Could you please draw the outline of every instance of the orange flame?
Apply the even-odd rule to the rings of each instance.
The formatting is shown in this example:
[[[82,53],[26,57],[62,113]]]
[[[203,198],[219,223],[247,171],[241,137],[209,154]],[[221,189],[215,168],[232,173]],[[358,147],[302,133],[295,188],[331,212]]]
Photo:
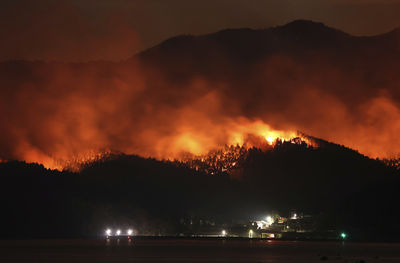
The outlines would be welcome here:
[[[266,143],[272,146],[277,139],[288,141],[301,136],[297,132],[276,130],[271,127],[260,120],[253,121],[243,118],[239,118],[235,120],[229,120],[220,127],[216,126],[214,130],[209,129],[201,131],[196,131],[189,126],[182,128],[180,132],[155,141],[155,151],[150,150],[142,154],[133,150],[129,150],[124,153],[141,155],[145,157],[154,157],[158,159],[177,160],[181,160],[189,154],[195,156],[207,155],[209,152],[220,149],[227,145],[235,145],[249,147],[261,147]],[[24,160],[28,162],[37,162],[42,164],[47,168],[60,170],[65,169],[76,171],[85,163],[98,160],[108,153],[113,152],[110,150],[87,150],[75,155],[64,155],[68,157],[58,158],[50,156],[28,145],[21,145],[21,152]],[[147,145],[147,149],[151,149],[154,145]],[[225,137],[222,140],[220,133]],[[301,139],[307,141],[306,137]]]

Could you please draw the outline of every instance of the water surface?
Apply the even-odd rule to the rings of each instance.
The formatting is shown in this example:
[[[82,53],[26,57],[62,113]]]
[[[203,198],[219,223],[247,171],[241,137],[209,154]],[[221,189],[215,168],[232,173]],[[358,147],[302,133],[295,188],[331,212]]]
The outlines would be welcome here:
[[[135,239],[130,242],[113,240],[107,242],[103,240],[48,240],[0,241],[0,262],[39,262],[43,263],[64,262],[182,262],[276,262],[282,263],[297,262],[303,263],[322,262],[345,262],[349,263],[362,262],[400,262],[400,244],[333,242],[272,241],[260,240],[233,240],[181,239]]]

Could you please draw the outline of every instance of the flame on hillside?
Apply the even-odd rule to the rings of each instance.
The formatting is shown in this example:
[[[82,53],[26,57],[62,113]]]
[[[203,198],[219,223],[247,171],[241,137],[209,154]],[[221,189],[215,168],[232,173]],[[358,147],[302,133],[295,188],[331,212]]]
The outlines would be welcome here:
[[[196,130],[192,123],[185,123],[184,128],[180,129],[177,133],[160,140],[158,146],[158,154],[155,156],[160,159],[183,159],[187,154],[196,155],[203,155],[215,150],[221,149],[226,145],[237,145],[247,147],[254,147],[263,148],[267,145],[271,146],[277,138],[287,141],[300,136],[296,131],[286,131],[276,130],[272,128],[267,124],[260,120],[253,121],[243,118],[225,120],[219,123],[207,123],[207,119],[196,119],[204,128]]]
[[[155,150],[147,155],[136,152],[127,151],[126,154],[134,154],[145,157],[155,157],[160,160],[165,160],[182,162],[187,164],[192,168],[212,174],[231,170],[239,164],[240,160],[250,148],[256,148],[265,151],[273,148],[276,143],[287,142],[297,143],[301,142],[311,146],[316,146],[312,141],[297,132],[291,131],[283,131],[272,129],[270,126],[259,120],[255,121],[250,121],[244,118],[240,118],[235,121],[228,121],[219,127],[215,126],[215,130],[210,129],[206,131],[194,131],[188,127],[180,133],[164,138],[159,138],[158,143],[155,144]],[[75,171],[79,171],[84,165],[101,160],[115,152],[109,149],[97,152],[93,151],[63,159],[53,160],[49,159],[44,164],[46,167],[54,169],[65,169]],[[149,150],[153,145],[148,145]]]
[[[134,60],[126,63],[97,63],[79,64],[47,63],[0,63],[0,126],[2,133],[0,140],[0,159],[41,163],[48,168],[78,170],[81,164],[97,160],[109,152],[155,158],[161,160],[182,160],[188,156],[202,156],[230,145],[248,148],[254,147],[266,149],[272,147],[277,138],[284,141],[290,141],[297,137],[311,144],[295,131],[300,130],[307,134],[353,148],[370,157],[390,157],[398,151],[400,144],[397,134],[400,126],[400,108],[395,95],[391,96],[390,85],[383,91],[368,85],[381,81],[365,81],[363,77],[351,76],[347,72],[323,61],[314,63],[306,67],[301,63],[286,57],[276,56],[242,71],[241,66],[222,63],[221,68],[213,69],[218,77],[198,74],[190,68],[178,67],[167,73],[142,64]],[[393,73],[388,79],[399,76]]]
[[[248,155],[251,150],[256,150],[266,152],[272,150],[277,146],[288,143],[299,145],[304,145],[307,147],[318,147],[316,143],[305,137],[302,137],[299,133],[299,137],[288,138],[284,139],[277,137],[273,139],[270,137],[258,137],[258,142],[256,145],[253,140],[252,144],[245,143],[242,145],[234,145],[226,146],[220,149],[211,151],[209,153],[202,155],[188,155],[177,162],[184,164],[193,169],[213,175],[226,172],[232,177],[240,176],[240,170]]]

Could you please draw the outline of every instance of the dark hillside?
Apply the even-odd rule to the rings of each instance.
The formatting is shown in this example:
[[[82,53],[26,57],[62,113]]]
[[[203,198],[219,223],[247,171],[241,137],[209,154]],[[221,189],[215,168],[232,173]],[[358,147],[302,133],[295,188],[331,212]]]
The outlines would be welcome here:
[[[397,221],[399,217],[397,210],[392,208],[391,202],[400,198],[396,187],[400,185],[400,179],[397,170],[385,166],[382,162],[370,159],[342,146],[325,142],[318,148],[313,148],[303,144],[279,143],[271,150],[265,152],[255,149],[250,149],[241,167],[242,175],[241,179],[229,179],[228,174],[209,175],[187,168],[184,164],[164,162],[132,156],[120,155],[111,155],[100,161],[87,164],[80,173],[59,172],[47,170],[40,166],[14,162],[0,164],[3,183],[3,209],[8,212],[6,217],[2,217],[2,225],[9,225],[11,220],[22,226],[17,229],[6,229],[1,232],[3,237],[91,236],[97,234],[109,224],[123,224],[132,225],[142,234],[168,234],[173,235],[186,231],[184,222],[200,219],[212,220],[219,223],[251,220],[268,211],[274,210],[286,213],[292,209],[312,214],[321,214],[328,215],[329,220],[322,222],[326,227],[351,229],[355,237],[388,239],[395,237]],[[381,234],[382,228],[391,228],[392,232]],[[369,215],[374,217],[363,218]]]

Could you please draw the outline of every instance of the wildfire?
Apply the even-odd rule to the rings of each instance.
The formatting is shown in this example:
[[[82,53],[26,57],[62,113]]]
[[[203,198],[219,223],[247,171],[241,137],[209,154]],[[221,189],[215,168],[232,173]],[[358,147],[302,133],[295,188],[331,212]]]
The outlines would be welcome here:
[[[52,157],[39,152],[34,150],[26,152],[23,160],[28,163],[37,163],[41,164],[48,169],[59,170],[79,171],[85,164],[97,161],[102,159],[111,153],[108,151],[98,151],[100,152],[90,151],[73,155],[69,155],[68,157],[60,158]],[[0,158],[0,164],[2,161]]]
[[[213,175],[226,172],[234,177],[234,171],[240,168],[242,164],[246,159],[250,149],[255,148],[264,151],[272,150],[278,144],[286,143],[301,144],[305,144],[311,147],[318,147],[311,139],[297,132],[277,130],[259,120],[254,121],[250,121],[246,119],[240,119],[235,122],[230,122],[225,125],[227,135],[227,139],[224,145],[206,145],[205,140],[201,141],[203,134],[195,134],[179,136],[176,139],[181,147],[178,150],[185,153],[173,158],[169,158],[179,163],[182,163],[193,169]],[[199,138],[198,142],[195,138]]]
[[[106,146],[101,149],[87,149],[83,148],[81,152],[74,154],[69,153],[67,149],[53,155],[49,155],[30,145],[25,145],[21,149],[23,159],[27,162],[36,162],[42,164],[47,168],[62,170],[78,171],[87,164],[101,160],[108,155],[116,152],[120,153],[138,155],[144,157],[149,157],[164,160],[183,162],[187,164],[192,168],[213,174],[231,170],[239,166],[248,149],[253,148],[264,150],[272,149],[277,142],[291,142],[296,143],[296,138],[311,145],[307,138],[302,137],[298,132],[278,130],[260,120],[250,120],[245,118],[229,119],[219,123],[209,123],[204,119],[198,119],[199,125],[197,129],[193,122],[189,122],[194,118],[184,118],[189,123],[181,123],[181,127],[167,135],[159,134],[155,132],[149,131],[142,137],[138,136],[137,138],[141,143],[146,142],[144,146],[140,148],[131,147],[132,141],[127,141],[125,148],[119,148],[115,151],[107,150]]]
[[[193,169],[213,175],[227,172],[231,177],[236,177],[235,170],[239,170],[246,159],[251,149],[257,148],[255,149],[266,151],[273,149],[276,145],[286,143],[299,144],[297,145],[305,144],[309,147],[316,147],[315,143],[304,137],[297,137],[287,140],[283,140],[279,138],[273,139],[266,137],[261,145],[250,147],[246,145],[226,146],[221,149],[213,151],[203,155],[191,155],[177,161],[178,163],[182,163]]]
[[[238,144],[243,145],[258,147],[260,143],[259,138],[261,138],[265,141],[261,141],[261,143],[267,142],[269,145],[273,145],[273,144],[278,138],[285,141],[288,141],[294,138],[299,137],[298,133],[293,131],[286,131],[276,130],[272,128],[267,124],[259,120],[255,121],[250,121],[245,119],[241,119],[234,125],[232,134],[230,138],[229,144],[234,145]],[[253,136],[258,139],[256,141],[249,138]]]
[[[275,129],[261,120],[252,120],[245,118],[237,118],[210,120],[205,115],[192,115],[184,115],[181,121],[175,124],[169,133],[164,134],[150,128],[140,133],[133,139],[127,139],[125,144],[115,147],[111,144],[103,143],[93,144],[92,142],[95,138],[88,138],[88,145],[78,145],[75,149],[61,148],[52,153],[48,153],[30,144],[21,144],[19,150],[22,160],[29,162],[39,163],[50,169],[78,171],[86,164],[104,159],[110,153],[120,153],[173,161],[184,162],[194,169],[205,171],[210,174],[230,171],[240,165],[241,160],[246,154],[247,150],[254,147],[265,151],[274,147],[277,141],[294,141],[296,137],[308,144],[312,144],[296,132]],[[91,145],[100,146],[92,149]]]
[[[297,137],[309,144],[308,140],[297,133],[298,130],[322,139],[344,145],[372,158],[389,158],[397,154],[400,144],[398,133],[400,126],[400,111],[397,93],[398,73],[394,64],[388,63],[374,71],[369,70],[376,66],[373,61],[360,71],[350,72],[340,63],[329,63],[330,53],[319,53],[306,64],[289,54],[275,54],[245,66],[230,57],[231,52],[224,52],[210,60],[194,60],[184,52],[175,59],[173,49],[156,48],[121,63],[107,62],[74,63],[10,62],[1,63],[0,82],[0,126],[2,133],[0,140],[0,157],[4,160],[16,160],[43,164],[46,168],[78,170],[81,164],[98,160],[104,152],[121,153],[164,160],[183,160],[188,156],[202,156],[206,160],[208,154],[231,146],[248,148],[255,147],[264,150],[275,147],[278,140],[295,143]],[[357,69],[360,61],[349,58]],[[216,52],[220,52],[218,44],[216,48],[206,47]],[[372,72],[373,76],[366,78]]]
[[[178,160],[184,159],[188,156],[202,156],[214,151],[219,150],[226,146],[238,146],[247,148],[254,147],[262,149],[273,146],[276,140],[289,141],[300,136],[296,131],[287,131],[277,130],[260,120],[253,121],[243,118],[226,120],[222,123],[217,123],[210,125],[206,125],[205,128],[194,130],[190,123],[183,128],[172,135],[167,137],[158,139],[157,152],[154,154],[149,153],[149,157],[155,157],[159,159]],[[204,121],[200,123],[206,123]],[[306,141],[305,137],[303,140]]]

